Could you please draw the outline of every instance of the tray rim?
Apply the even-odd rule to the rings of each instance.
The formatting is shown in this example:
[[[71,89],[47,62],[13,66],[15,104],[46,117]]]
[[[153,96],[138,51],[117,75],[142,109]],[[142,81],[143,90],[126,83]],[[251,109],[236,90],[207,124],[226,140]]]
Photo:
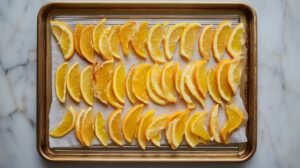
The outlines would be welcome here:
[[[256,11],[249,4],[242,2],[194,2],[190,1],[186,2],[174,2],[170,1],[160,2],[154,2],[148,1],[144,2],[128,1],[127,2],[121,1],[120,2],[116,1],[111,2],[105,1],[100,2],[86,2],[82,3],[78,2],[50,2],[43,5],[40,9],[37,16],[37,107],[37,146],[38,152],[42,158],[48,161],[63,162],[70,161],[83,162],[81,161],[94,162],[166,162],[245,162],[252,158],[256,151],[257,145],[257,18]],[[253,22],[249,31],[252,31],[249,43],[251,43],[251,50],[249,54],[252,56],[251,61],[254,66],[249,68],[249,75],[251,75],[251,93],[252,91],[251,100],[252,105],[251,110],[253,114],[251,117],[252,127],[250,133],[246,136],[250,139],[247,144],[250,145],[240,157],[232,158],[208,158],[204,159],[198,158],[180,158],[176,157],[156,158],[155,157],[149,158],[109,158],[105,158],[105,160],[101,160],[93,158],[88,159],[88,156],[84,159],[73,158],[73,159],[67,157],[60,159],[51,157],[53,154],[49,147],[42,138],[43,132],[42,128],[46,118],[46,103],[41,98],[46,87],[40,83],[46,81],[46,77],[42,75],[41,69],[46,58],[43,57],[46,50],[44,37],[44,33],[46,28],[43,24],[43,20],[53,7],[66,7],[70,8],[77,5],[85,5],[85,7],[91,7],[95,5],[109,5],[113,7],[124,6],[131,8],[138,8],[134,6],[144,5],[161,6],[163,8],[173,6],[196,5],[201,6],[200,8],[208,9],[217,8],[229,9],[233,6],[243,8],[252,18]],[[248,91],[248,98],[250,93]]]

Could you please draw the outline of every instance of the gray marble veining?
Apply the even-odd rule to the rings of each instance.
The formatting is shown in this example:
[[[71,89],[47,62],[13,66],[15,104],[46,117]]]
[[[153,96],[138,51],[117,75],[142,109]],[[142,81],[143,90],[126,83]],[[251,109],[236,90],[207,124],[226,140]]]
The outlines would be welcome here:
[[[299,112],[300,92],[300,76],[299,69],[300,59],[298,47],[300,43],[300,33],[298,32],[300,24],[300,1],[296,0],[251,0],[245,1],[255,8],[258,16],[258,141],[257,152],[251,160],[245,163],[239,164],[198,164],[197,167],[223,167],[224,165],[232,167],[300,167],[300,161],[297,156],[300,149],[300,145],[299,141],[300,135]],[[48,1],[42,0],[38,1],[32,0],[0,0],[0,94],[0,168],[29,167],[65,167],[66,165],[55,163],[50,163],[41,159],[36,149],[36,56],[36,19],[39,8]],[[66,164],[70,167],[117,167],[121,166],[130,167],[157,167],[170,166],[181,167],[183,166],[194,167],[195,164],[112,164]]]

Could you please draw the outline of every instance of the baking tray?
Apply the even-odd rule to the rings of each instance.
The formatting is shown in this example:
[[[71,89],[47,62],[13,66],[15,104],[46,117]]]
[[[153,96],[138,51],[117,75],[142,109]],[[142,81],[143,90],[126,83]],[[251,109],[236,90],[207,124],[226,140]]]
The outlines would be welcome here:
[[[202,3],[194,2],[190,3],[168,2],[159,3],[143,2],[120,2],[101,2],[99,3],[49,3],[41,8],[38,15],[37,34],[37,58],[38,62],[37,87],[37,150],[44,159],[51,161],[81,161],[92,162],[242,162],[251,158],[255,152],[257,143],[257,25],[256,14],[253,8],[248,5],[241,3]],[[248,141],[244,143],[231,144],[225,145],[221,144],[203,145],[193,149],[186,146],[182,146],[175,151],[166,146],[160,148],[150,147],[145,151],[133,146],[124,146],[123,148],[112,146],[108,148],[98,147],[94,147],[89,149],[79,148],[50,148],[49,143],[49,114],[52,96],[51,89],[51,51],[50,40],[51,30],[49,22],[53,17],[60,15],[100,15],[108,18],[124,18],[132,16],[139,16],[139,18],[163,18],[168,19],[173,18],[177,18],[181,19],[186,17],[216,19],[230,19],[235,18],[244,23],[246,29],[247,37],[246,47],[248,48],[246,59],[246,65],[243,85],[241,93],[245,106],[249,116],[247,127],[247,137]]]

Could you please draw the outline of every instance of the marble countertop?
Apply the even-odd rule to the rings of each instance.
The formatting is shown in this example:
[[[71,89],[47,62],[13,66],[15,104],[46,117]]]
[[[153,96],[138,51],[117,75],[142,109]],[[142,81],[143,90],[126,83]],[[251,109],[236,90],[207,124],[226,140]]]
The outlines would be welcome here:
[[[300,150],[300,125],[299,123],[300,115],[298,103],[300,103],[300,74],[297,69],[300,62],[299,52],[296,50],[300,43],[300,33],[298,33],[300,24],[300,0],[248,0],[247,3],[254,7],[257,13],[258,21],[258,138],[257,151],[251,160],[245,163],[237,164],[226,164],[222,163],[208,164],[196,164],[200,167],[222,167],[226,166],[235,167],[300,167],[300,161],[298,153]],[[36,49],[36,19],[39,8],[48,1],[45,0],[0,0],[0,30],[1,34],[0,43],[0,108],[0,167],[5,168],[28,167],[34,168],[49,167],[94,167],[161,167],[166,166],[171,167],[194,167],[195,164],[178,163],[174,164],[94,164],[71,164],[51,163],[43,160],[39,155],[36,149],[36,89],[37,85],[36,76],[37,69],[36,62],[37,58]]]

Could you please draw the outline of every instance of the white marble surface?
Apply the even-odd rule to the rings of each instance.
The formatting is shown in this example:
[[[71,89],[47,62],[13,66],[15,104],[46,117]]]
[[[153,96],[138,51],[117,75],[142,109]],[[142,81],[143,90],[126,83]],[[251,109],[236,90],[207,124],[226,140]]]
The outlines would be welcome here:
[[[258,144],[256,153],[250,161],[240,164],[197,164],[198,167],[223,167],[227,166],[234,167],[300,167],[299,150],[300,152],[300,125],[299,123],[300,115],[298,103],[300,103],[300,76],[299,69],[300,58],[297,46],[300,44],[300,35],[299,31],[300,21],[300,0],[250,0],[246,1],[255,8],[258,16]],[[6,168],[29,167],[33,168],[50,167],[118,167],[122,166],[127,167],[195,167],[196,164],[140,164],[70,164],[52,163],[42,160],[36,149],[36,44],[36,18],[39,8],[48,1],[41,0],[39,1],[29,0],[0,0],[0,94],[0,168]]]

